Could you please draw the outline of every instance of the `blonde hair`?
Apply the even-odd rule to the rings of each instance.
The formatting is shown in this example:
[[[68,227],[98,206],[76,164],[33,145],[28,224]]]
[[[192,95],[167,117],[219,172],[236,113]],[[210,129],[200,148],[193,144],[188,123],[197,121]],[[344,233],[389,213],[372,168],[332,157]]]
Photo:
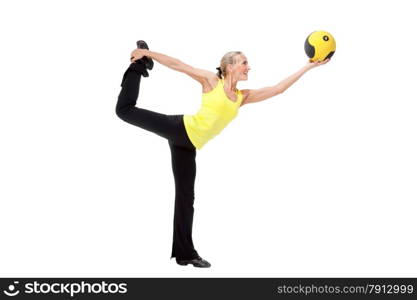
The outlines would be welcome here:
[[[217,75],[220,79],[225,78],[226,76],[226,68],[228,64],[234,64],[235,62],[234,58],[237,54],[238,55],[244,54],[240,51],[231,51],[227,53],[226,53],[221,60],[220,65],[220,67],[216,68],[218,70]]]

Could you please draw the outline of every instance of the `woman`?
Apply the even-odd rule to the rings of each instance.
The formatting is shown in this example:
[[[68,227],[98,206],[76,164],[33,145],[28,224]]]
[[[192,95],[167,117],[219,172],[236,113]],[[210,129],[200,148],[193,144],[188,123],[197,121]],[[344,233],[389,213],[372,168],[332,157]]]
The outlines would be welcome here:
[[[317,66],[327,63],[329,60],[321,62],[309,62],[297,72],[274,86],[257,89],[237,90],[237,83],[248,79],[248,73],[250,69],[247,59],[243,53],[237,51],[227,53],[222,59],[217,74],[212,72],[195,68],[184,63],[179,60],[150,50],[144,41],[137,41],[138,48],[131,53],[131,64],[125,73],[122,82],[122,87],[116,108],[117,115],[124,121],[155,133],[167,139],[170,147],[176,194],[175,199],[174,228],[172,255],[180,266],[191,264],[196,267],[210,267],[210,263],[200,257],[194,247],[192,239],[192,232],[194,193],[194,185],[196,173],[196,149],[201,149],[206,142],[222,131],[232,119],[236,117],[239,108],[243,105],[261,101],[282,93],[299,79],[307,71]],[[154,60],[172,69],[186,74],[200,83],[202,87],[203,96],[201,109],[194,115],[165,115],[136,107],[141,77],[149,77],[147,69],[152,70]]]

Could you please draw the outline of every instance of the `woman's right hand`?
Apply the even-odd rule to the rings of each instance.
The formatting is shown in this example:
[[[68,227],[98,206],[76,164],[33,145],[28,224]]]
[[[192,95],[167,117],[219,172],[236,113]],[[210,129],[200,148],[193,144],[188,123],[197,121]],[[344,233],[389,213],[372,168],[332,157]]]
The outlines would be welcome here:
[[[323,65],[329,62],[330,60],[330,58],[325,59],[327,60],[321,61],[315,61],[315,62],[310,60],[308,61],[307,66],[309,69],[319,66]]]
[[[144,56],[146,56],[146,52],[149,50],[143,49],[134,49],[136,50],[132,51],[131,56],[131,62],[134,62],[140,59]]]

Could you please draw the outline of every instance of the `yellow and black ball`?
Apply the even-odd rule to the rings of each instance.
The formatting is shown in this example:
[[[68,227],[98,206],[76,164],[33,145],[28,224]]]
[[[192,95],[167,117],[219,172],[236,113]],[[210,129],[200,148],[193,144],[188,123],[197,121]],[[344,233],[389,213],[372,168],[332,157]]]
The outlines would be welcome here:
[[[335,52],[336,48],[336,43],[334,37],[329,33],[325,31],[315,31],[308,36],[305,42],[304,48],[307,55],[310,59],[310,61],[322,61],[333,56]]]

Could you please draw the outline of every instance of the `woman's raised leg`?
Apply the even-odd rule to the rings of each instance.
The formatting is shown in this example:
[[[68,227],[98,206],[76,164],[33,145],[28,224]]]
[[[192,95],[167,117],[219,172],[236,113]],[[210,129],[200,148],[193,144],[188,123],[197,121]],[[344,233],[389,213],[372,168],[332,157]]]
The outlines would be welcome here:
[[[141,78],[143,74],[147,74],[146,68],[142,62],[139,61],[135,63],[132,63],[125,73],[123,78],[121,91],[119,95],[116,107],[116,114],[123,120],[131,124],[152,132],[167,139],[172,140],[178,139],[179,131],[181,129],[179,121],[179,115],[167,115],[136,107],[140,86]]]

